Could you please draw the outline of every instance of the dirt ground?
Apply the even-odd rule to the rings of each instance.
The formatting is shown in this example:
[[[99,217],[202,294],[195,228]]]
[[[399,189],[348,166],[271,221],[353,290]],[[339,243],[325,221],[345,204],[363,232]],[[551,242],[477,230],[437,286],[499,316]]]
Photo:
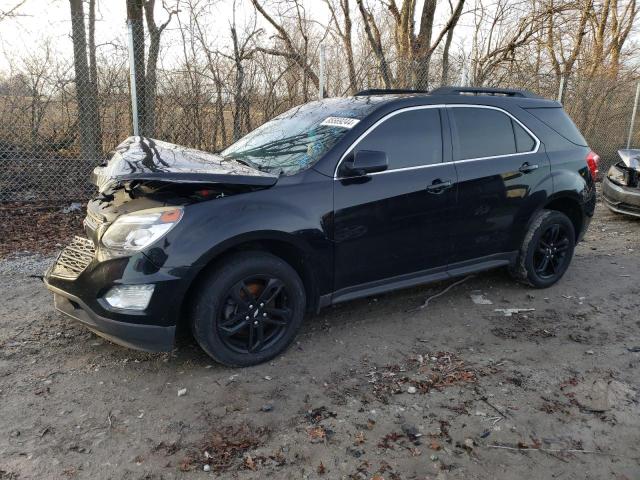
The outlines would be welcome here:
[[[52,300],[38,278],[30,276],[51,257],[15,256],[0,260],[0,479],[84,478],[97,479],[442,479],[639,479],[640,471],[640,222],[613,215],[600,204],[597,215],[567,274],[559,284],[547,290],[533,290],[514,283],[503,270],[481,274],[460,283],[419,310],[425,299],[445,289],[451,282],[422,287],[340,305],[308,319],[294,347],[270,364],[244,369],[228,369],[210,361],[189,338],[180,339],[173,354],[147,354],[116,346],[53,312]],[[532,309],[507,316],[500,309]]]

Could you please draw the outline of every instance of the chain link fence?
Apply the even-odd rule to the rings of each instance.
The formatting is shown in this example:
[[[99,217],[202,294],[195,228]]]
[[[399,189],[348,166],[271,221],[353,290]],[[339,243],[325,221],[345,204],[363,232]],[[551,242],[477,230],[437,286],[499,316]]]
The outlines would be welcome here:
[[[361,89],[391,86],[399,88],[423,87],[437,88],[445,77],[450,84],[460,83],[467,70],[463,64],[451,64],[447,76],[442,74],[442,62],[435,58],[427,79],[417,77],[418,69],[402,59],[387,55],[389,76],[385,77],[373,55],[363,53],[356,56],[351,69],[339,42],[310,47],[305,69],[290,59],[254,51],[251,55],[229,55],[207,49],[197,43],[197,35],[182,36],[180,46],[171,50],[183,53],[169,61],[163,57],[162,41],[139,35],[142,24],[133,23],[127,32],[116,32],[109,55],[91,55],[91,39],[80,45],[74,40],[74,56],[60,58],[46,46],[32,51],[0,75],[0,215],[4,226],[30,221],[20,213],[27,207],[48,205],[59,208],[74,202],[85,203],[93,191],[89,181],[92,169],[107,158],[111,149],[133,133],[132,112],[137,110],[138,128],[142,135],[208,151],[218,151],[274,116],[292,107],[318,98],[320,87],[330,96],[344,96]],[[638,78],[631,75],[571,77],[561,86],[557,76],[549,74],[532,74],[515,69],[497,79],[485,81],[484,86],[526,88],[547,98],[557,99],[561,88],[563,104],[592,147],[602,158],[602,173],[615,161],[617,150],[627,145],[640,146],[640,122],[630,128]],[[85,28],[83,18],[81,24],[71,22],[72,29]],[[135,84],[136,102],[132,102],[131,90]]]

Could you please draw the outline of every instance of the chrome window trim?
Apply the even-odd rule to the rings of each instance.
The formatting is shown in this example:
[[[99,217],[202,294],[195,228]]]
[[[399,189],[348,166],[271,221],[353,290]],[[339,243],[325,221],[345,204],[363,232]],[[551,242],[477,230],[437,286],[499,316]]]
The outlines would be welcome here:
[[[537,136],[517,118],[509,112],[501,108],[493,106],[460,104],[452,104],[445,106],[448,108],[478,108],[496,110],[508,116],[526,131],[535,141],[535,145],[533,149],[526,152],[520,152],[509,154],[481,157],[475,157],[467,159],[453,160],[453,163],[460,162],[464,162],[500,158],[521,155],[534,154],[538,152],[541,142]],[[452,142],[453,140],[453,134],[452,136]]]
[[[356,139],[349,147],[341,157],[334,171],[334,180],[338,180],[352,177],[338,177],[337,172],[342,162],[365,137],[382,123],[396,115],[409,111],[425,109],[439,108],[443,109],[450,108],[476,108],[497,110],[508,116],[525,130],[535,141],[535,146],[533,150],[526,152],[507,154],[492,156],[449,161],[431,164],[406,167],[367,174],[368,176],[376,175],[427,168],[442,165],[501,158],[507,158],[512,156],[534,154],[538,152],[541,144],[541,142],[535,134],[517,118],[507,111],[499,107],[485,105],[463,104],[437,104],[435,105],[426,105],[407,107],[396,110],[386,115],[371,126]]]
[[[402,108],[389,113],[380,119],[372,125],[353,142],[341,157],[334,171],[334,179],[341,179],[337,175],[338,170],[342,162],[365,137],[372,131],[387,120],[399,114],[410,111],[426,109],[440,108],[444,108],[445,104],[439,104],[437,105],[422,105]],[[435,165],[441,165],[443,162],[435,164],[423,165],[408,167],[404,167],[399,169],[387,170],[380,172],[376,172],[375,174],[391,173],[392,172],[423,168]]]

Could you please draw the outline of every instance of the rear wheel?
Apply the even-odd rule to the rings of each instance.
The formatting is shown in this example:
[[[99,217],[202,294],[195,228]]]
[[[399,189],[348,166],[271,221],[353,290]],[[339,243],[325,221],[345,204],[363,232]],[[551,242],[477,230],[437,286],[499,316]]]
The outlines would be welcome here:
[[[573,225],[569,218],[561,212],[549,210],[541,210],[533,220],[522,244],[516,264],[511,271],[512,275],[517,279],[532,286],[539,288],[546,288],[556,283],[565,273],[571,261],[575,245],[575,234]]]
[[[305,309],[305,295],[303,283],[294,269],[280,258],[264,252],[241,252],[228,258],[218,265],[200,285],[192,317],[192,331],[199,345],[215,360],[229,366],[249,366],[267,361],[279,354],[291,343],[302,322]]]

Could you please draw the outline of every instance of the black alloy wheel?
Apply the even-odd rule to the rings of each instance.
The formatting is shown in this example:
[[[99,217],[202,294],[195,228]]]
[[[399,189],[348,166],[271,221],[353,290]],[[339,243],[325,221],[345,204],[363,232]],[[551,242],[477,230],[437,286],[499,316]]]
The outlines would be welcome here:
[[[553,224],[548,226],[538,240],[538,245],[533,257],[533,264],[536,274],[542,279],[551,279],[559,273],[564,271],[565,264],[569,258],[567,255],[571,242],[567,231],[562,224]]]
[[[191,325],[194,337],[205,352],[215,360],[228,366],[238,367],[254,365],[270,360],[285,350],[293,340],[303,320],[306,306],[306,295],[303,283],[295,269],[282,259],[269,253],[260,251],[244,251],[232,254],[212,265],[195,287],[195,296],[192,304]]]
[[[224,344],[229,348],[239,353],[256,353],[267,349],[283,337],[291,320],[292,311],[284,282],[278,278],[264,275],[248,277],[236,283],[227,293],[223,308],[220,309],[217,325],[218,331]]]
[[[550,210],[541,210],[534,215],[530,222],[529,227],[523,239],[516,261],[510,268],[511,274],[518,280],[530,286],[538,288],[546,288],[556,283],[565,274],[572,260],[575,244],[575,232],[573,222],[562,212]]]

